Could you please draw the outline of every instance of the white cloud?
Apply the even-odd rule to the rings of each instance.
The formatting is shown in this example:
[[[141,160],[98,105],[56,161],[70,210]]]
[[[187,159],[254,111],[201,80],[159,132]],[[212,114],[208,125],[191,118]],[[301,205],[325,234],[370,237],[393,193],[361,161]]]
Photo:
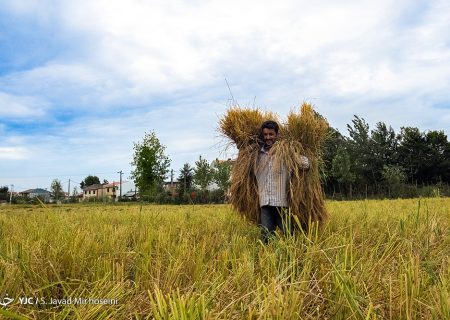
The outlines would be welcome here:
[[[5,160],[16,160],[23,159],[27,158],[28,154],[28,152],[25,148],[21,147],[0,147],[0,159]]]
[[[49,105],[40,98],[23,96],[17,96],[0,92],[0,115],[3,119],[14,118],[35,118],[43,116],[45,114],[45,110]]]

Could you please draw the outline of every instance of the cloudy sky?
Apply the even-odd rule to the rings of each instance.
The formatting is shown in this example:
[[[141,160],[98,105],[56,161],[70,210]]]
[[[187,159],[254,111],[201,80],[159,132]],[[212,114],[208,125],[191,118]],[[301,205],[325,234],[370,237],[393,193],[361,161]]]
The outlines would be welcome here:
[[[175,176],[185,161],[193,164],[200,155],[209,160],[228,157],[232,151],[226,152],[224,140],[217,132],[218,120],[232,102],[227,80],[234,98],[241,106],[255,106],[276,112],[283,117],[289,110],[304,101],[312,102],[334,127],[346,134],[346,126],[356,113],[372,126],[380,120],[398,130],[402,126],[416,126],[422,130],[437,129],[450,133],[450,1],[357,0],[340,1],[242,0],[217,1],[121,0],[2,0],[0,8],[0,186],[13,184],[16,191],[37,187],[48,188],[54,178],[60,179],[66,189],[70,178],[73,185],[91,173],[109,181],[118,180],[120,169],[129,177],[134,142],[140,141],[146,132],[154,130],[172,161]]]

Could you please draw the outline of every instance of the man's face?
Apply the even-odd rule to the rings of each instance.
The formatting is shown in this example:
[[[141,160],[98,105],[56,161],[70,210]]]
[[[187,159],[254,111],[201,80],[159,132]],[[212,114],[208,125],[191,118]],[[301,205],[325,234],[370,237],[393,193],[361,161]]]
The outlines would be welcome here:
[[[265,144],[266,148],[270,148],[275,142],[277,138],[277,134],[274,129],[264,128],[263,127],[262,135],[263,133],[263,137]]]

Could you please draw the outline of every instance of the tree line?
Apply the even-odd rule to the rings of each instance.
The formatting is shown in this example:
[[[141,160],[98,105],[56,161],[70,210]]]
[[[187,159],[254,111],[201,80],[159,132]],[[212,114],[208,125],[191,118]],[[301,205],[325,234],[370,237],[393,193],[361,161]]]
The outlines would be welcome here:
[[[348,136],[344,136],[337,129],[329,128],[329,136],[324,145],[322,169],[323,185],[326,195],[330,198],[344,199],[361,198],[387,198],[426,196],[450,195],[449,187],[450,179],[450,144],[443,130],[431,130],[423,132],[416,127],[401,127],[400,132],[396,133],[392,127],[387,125],[383,122],[378,122],[372,130],[364,119],[355,115],[353,120],[347,126]]]
[[[322,150],[321,173],[323,189],[327,197],[333,199],[392,198],[406,198],[422,196],[450,196],[450,144],[443,130],[420,131],[417,127],[401,127],[400,132],[396,133],[393,128],[379,121],[372,130],[363,118],[355,115],[351,123],[347,124],[348,136],[345,136],[331,126]],[[193,167],[188,163],[184,164],[179,173],[175,201],[179,203],[196,202],[223,202],[226,198],[231,170],[231,161],[214,161],[210,163],[200,156]],[[136,168],[132,173],[132,177],[139,189],[142,198],[160,202],[174,201],[162,187],[169,171],[170,159],[164,154],[165,148],[153,132],[144,137],[143,141],[134,144],[134,160],[132,164]],[[207,188],[214,182],[217,186],[215,193]]]
[[[396,133],[393,128],[379,121],[372,130],[365,120],[355,115],[351,123],[347,124],[348,136],[344,136],[336,129],[330,126],[328,136],[322,149],[321,173],[323,189],[327,197],[333,199],[385,198],[405,198],[421,196],[450,196],[450,144],[443,130],[420,131],[417,127],[401,127],[400,132]],[[191,203],[226,202],[229,185],[232,162],[215,160],[210,162],[200,156],[193,166],[188,163],[184,164],[174,181],[176,186],[175,190],[168,190],[166,181],[168,177],[171,160],[165,153],[166,147],[160,143],[155,132],[146,133],[142,141],[134,143],[131,177],[137,186],[141,200],[164,203]],[[57,199],[63,196],[62,183],[56,179],[52,183],[51,190]],[[101,182],[97,176],[87,176],[80,184],[80,188]],[[8,187],[3,185],[0,189],[0,200],[4,201],[8,200]]]

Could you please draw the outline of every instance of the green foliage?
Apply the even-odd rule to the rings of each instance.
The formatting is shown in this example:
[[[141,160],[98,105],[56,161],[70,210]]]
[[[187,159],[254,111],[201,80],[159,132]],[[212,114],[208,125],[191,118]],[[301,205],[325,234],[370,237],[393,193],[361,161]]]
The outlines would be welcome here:
[[[373,184],[375,182],[373,166],[372,165],[374,157],[372,146],[372,141],[369,134],[369,126],[365,120],[355,115],[351,125],[347,125],[350,137],[346,146],[351,159],[356,182],[360,185],[364,185],[369,183]]]
[[[384,165],[382,173],[383,179],[388,185],[393,186],[399,185],[405,181],[406,177],[405,173],[404,172],[404,168],[400,167],[401,166],[389,165]]]
[[[400,165],[404,167],[408,176],[409,183],[414,183],[421,179],[423,166],[426,160],[427,147],[425,138],[418,128],[412,127],[402,127],[401,130],[399,148],[399,153]]]
[[[170,159],[164,154],[166,147],[160,143],[154,132],[146,133],[142,141],[138,143],[134,143],[134,148],[133,162],[130,164],[136,168],[131,172],[131,176],[139,190],[141,197],[150,197],[155,194],[162,184],[169,170]]]
[[[332,163],[333,159],[337,153],[339,147],[341,147],[345,144],[345,140],[341,133],[336,129],[332,127],[329,127],[327,137],[324,142],[322,153],[323,167],[322,169],[325,179],[329,179],[332,175],[330,174],[332,169]]]
[[[185,163],[181,169],[178,178],[179,186],[177,191],[178,195],[179,198],[182,199],[182,202],[189,202],[190,193],[192,192],[193,178],[193,169],[190,165],[189,163]]]
[[[374,175],[375,183],[376,183],[383,179],[382,175],[383,167],[387,165],[394,165],[398,163],[397,148],[398,150],[398,139],[392,127],[387,128],[386,124],[382,122],[378,122],[376,125],[376,129],[371,131],[372,156],[372,160],[371,164]]]
[[[62,186],[61,181],[57,179],[54,179],[51,184],[51,191],[53,195],[53,196],[56,200],[60,200],[62,199],[64,194]]]
[[[450,182],[450,144],[448,141],[446,136],[443,131],[429,131],[425,134],[428,150],[426,154],[427,156],[424,168],[424,172],[425,176],[429,177],[428,181],[436,183],[443,181]]]
[[[90,186],[96,184],[100,184],[100,180],[99,177],[91,175],[89,175],[80,183],[80,187],[82,188]]]
[[[403,167],[398,166],[394,165],[383,165],[382,178],[387,186],[388,190],[388,196],[398,197],[400,194],[401,185],[406,181],[406,175]]]
[[[212,162],[213,181],[218,185],[219,189],[223,192],[226,192],[230,186],[231,165],[231,161],[219,161],[217,160]]]
[[[339,183],[344,185],[348,187],[351,198],[352,194],[352,185],[356,179],[355,174],[352,169],[352,165],[349,153],[347,151],[344,147],[339,147],[335,156],[332,162],[332,170],[331,170],[333,177],[335,177]]]
[[[422,132],[416,127],[402,127],[399,134],[382,122],[377,123],[374,130],[370,130],[368,123],[362,118],[355,116],[351,124],[347,125],[349,137],[342,137],[335,129],[331,128],[323,149],[323,180],[325,192],[334,196],[336,187],[346,186],[347,190],[352,184],[356,192],[352,194],[361,197],[381,197],[386,196],[393,197],[409,197],[418,196],[423,193],[419,188],[425,188],[431,185],[450,184],[450,143],[443,131],[434,131]],[[402,183],[393,183],[397,179],[401,177]]]
[[[201,191],[205,191],[206,189],[211,183],[213,179],[213,175],[211,167],[207,160],[202,158],[200,155],[198,160],[195,163],[195,167],[193,170],[193,180],[194,184],[200,187]]]
[[[0,187],[0,200],[9,200],[9,195],[8,190],[9,190],[8,186],[4,186]]]

